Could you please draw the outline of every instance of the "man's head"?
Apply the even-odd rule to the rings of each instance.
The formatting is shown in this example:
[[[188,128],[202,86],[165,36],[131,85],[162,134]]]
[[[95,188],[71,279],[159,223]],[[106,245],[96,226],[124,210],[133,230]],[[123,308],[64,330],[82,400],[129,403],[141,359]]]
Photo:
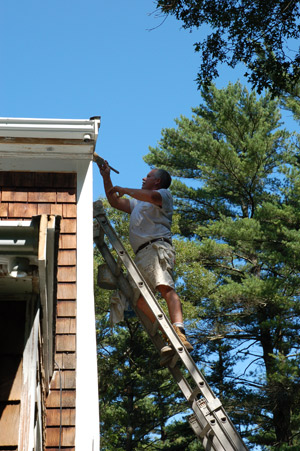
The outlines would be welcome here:
[[[162,169],[155,169],[155,177],[160,180],[160,188],[164,188],[167,189],[171,184],[171,177],[169,173],[166,170]]]
[[[142,188],[144,189],[157,190],[163,188],[167,188],[170,186],[171,182],[171,177],[169,173],[163,169],[152,169],[145,178],[143,178]]]

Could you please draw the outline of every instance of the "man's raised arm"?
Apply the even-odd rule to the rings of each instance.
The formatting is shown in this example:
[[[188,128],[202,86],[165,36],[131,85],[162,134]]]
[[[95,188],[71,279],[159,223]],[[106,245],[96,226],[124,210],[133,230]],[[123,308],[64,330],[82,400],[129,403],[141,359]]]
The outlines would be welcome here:
[[[110,175],[110,169],[108,164],[105,160],[104,164],[97,164],[99,168],[100,172],[100,173],[103,178],[104,187],[107,199],[110,205],[115,208],[130,214],[131,212],[129,199],[124,199],[120,197],[113,191],[112,191],[114,187],[113,186]]]
[[[124,195],[128,195],[131,197],[141,201],[152,203],[156,205],[161,207],[162,205],[162,198],[160,193],[156,190],[140,189],[126,188],[118,186],[114,186],[113,188],[112,186],[109,192],[112,194],[117,194],[119,199]]]

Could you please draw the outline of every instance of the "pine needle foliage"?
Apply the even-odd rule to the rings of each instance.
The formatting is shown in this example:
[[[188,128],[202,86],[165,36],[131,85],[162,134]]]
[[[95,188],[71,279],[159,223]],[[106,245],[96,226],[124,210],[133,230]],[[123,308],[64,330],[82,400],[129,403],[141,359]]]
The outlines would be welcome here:
[[[300,167],[295,142],[282,125],[278,100],[268,94],[259,97],[237,83],[218,90],[214,85],[202,90],[203,103],[192,111],[192,118],[182,117],[175,120],[176,127],[162,130],[162,138],[144,159],[152,167],[163,167],[175,177],[172,186],[176,206],[177,264],[178,289],[188,311],[190,333],[195,343],[196,359],[202,367],[209,382],[222,401],[233,421],[250,446],[264,450],[295,449],[300,446],[299,428],[300,374],[299,360],[300,294],[300,189]]]

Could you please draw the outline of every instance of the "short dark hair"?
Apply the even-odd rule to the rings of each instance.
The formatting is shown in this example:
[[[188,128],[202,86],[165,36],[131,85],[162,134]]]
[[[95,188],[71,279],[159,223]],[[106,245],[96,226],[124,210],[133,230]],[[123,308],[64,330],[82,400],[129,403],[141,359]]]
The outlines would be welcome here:
[[[155,178],[159,178],[160,180],[160,188],[165,188],[165,189],[169,188],[170,185],[172,180],[170,175],[166,170],[162,169],[156,169],[155,172]]]

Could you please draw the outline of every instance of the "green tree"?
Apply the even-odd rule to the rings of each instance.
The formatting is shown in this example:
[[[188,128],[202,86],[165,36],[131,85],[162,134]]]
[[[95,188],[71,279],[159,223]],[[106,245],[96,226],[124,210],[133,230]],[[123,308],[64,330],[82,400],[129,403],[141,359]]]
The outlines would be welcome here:
[[[219,90],[212,86],[203,90],[203,104],[193,110],[192,119],[182,117],[176,120],[177,127],[163,130],[161,140],[156,148],[151,148],[145,160],[150,166],[163,167],[173,175],[186,181],[174,180],[172,186],[178,216],[177,231],[185,240],[180,244],[188,249],[179,257],[178,272],[180,283],[179,292],[195,307],[198,314],[192,309],[191,321],[199,355],[208,379],[221,398],[227,411],[248,441],[265,449],[297,449],[300,445],[299,429],[300,371],[299,366],[300,224],[300,173],[295,150],[288,133],[281,128],[279,103],[268,95],[257,98],[254,92],[249,92],[238,83]]]
[[[164,15],[173,15],[183,23],[183,27],[190,30],[197,29],[205,38],[195,44],[195,50],[200,53],[201,64],[198,76],[198,83],[207,85],[218,76],[218,63],[224,63],[233,68],[241,61],[246,67],[246,75],[253,87],[257,87],[259,93],[264,88],[268,88],[275,94],[290,90],[299,80],[300,72],[300,54],[297,40],[300,36],[299,18],[300,14],[299,2],[282,0],[254,1],[245,0],[241,1],[223,0],[206,1],[196,0],[156,0],[156,7]]]

